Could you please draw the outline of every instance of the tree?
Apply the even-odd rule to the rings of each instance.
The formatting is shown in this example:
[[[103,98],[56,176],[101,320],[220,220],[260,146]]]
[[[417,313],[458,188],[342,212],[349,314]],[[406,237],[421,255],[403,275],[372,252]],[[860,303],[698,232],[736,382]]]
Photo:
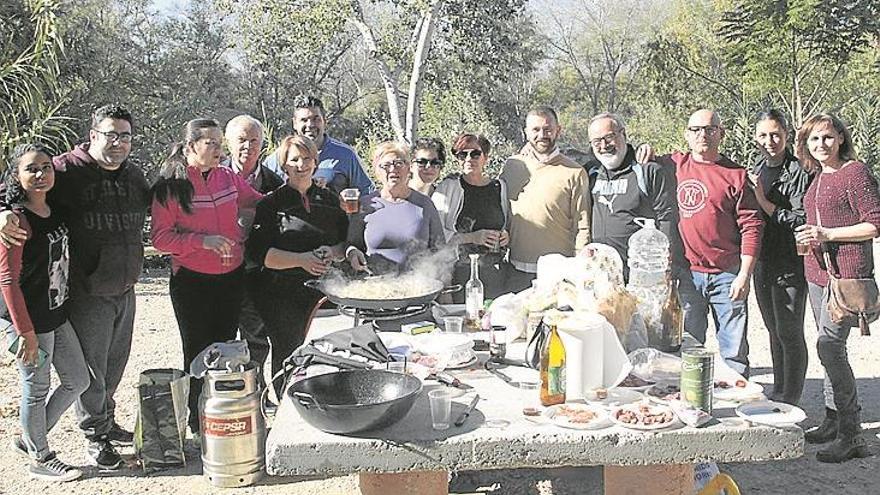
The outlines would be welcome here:
[[[192,0],[182,16],[168,17],[158,16],[148,4],[135,0],[87,0],[68,7],[62,31],[68,47],[62,77],[75,95],[66,109],[70,115],[78,117],[83,132],[87,129],[88,116],[93,109],[106,103],[120,103],[133,112],[136,137],[131,156],[151,171],[164,156],[170,143],[180,139],[180,129],[187,120],[202,116],[222,119],[236,106],[237,90],[231,66],[226,57],[227,49],[217,17],[206,0]]]
[[[53,0],[14,0],[3,4],[0,8],[0,152],[6,152],[21,141],[40,140],[59,148],[66,144],[71,132],[68,126],[68,119],[59,111],[68,97],[58,79],[59,69],[59,58],[63,52],[64,46],[58,34],[58,2]]]
[[[368,54],[378,70],[386,97],[390,123],[395,136],[399,141],[410,142],[417,138],[423,87],[426,81],[437,82],[441,77],[455,82],[456,76],[447,69],[465,67],[476,72],[478,66],[490,71],[497,71],[504,76],[493,78],[497,82],[512,83],[510,70],[528,65],[529,72],[533,63],[532,52],[522,41],[531,34],[523,0],[502,0],[486,3],[476,3],[465,0],[395,1],[365,4],[358,0],[351,0],[352,22],[359,30]],[[385,26],[367,23],[367,18],[383,18],[370,14],[384,10],[397,20]],[[406,40],[400,33],[410,33]],[[406,93],[401,89],[404,84],[408,87]],[[405,102],[406,114],[401,112]]]
[[[857,55],[867,50],[880,36],[880,4],[875,0],[826,0],[819,2],[812,0],[741,0],[732,8],[723,13],[718,29],[720,37],[728,43],[731,62],[743,66],[745,83],[753,95],[773,94],[792,117],[793,122],[797,127],[810,115],[828,106],[829,97],[846,73],[849,62]],[[846,98],[857,99],[862,95],[852,94]]]

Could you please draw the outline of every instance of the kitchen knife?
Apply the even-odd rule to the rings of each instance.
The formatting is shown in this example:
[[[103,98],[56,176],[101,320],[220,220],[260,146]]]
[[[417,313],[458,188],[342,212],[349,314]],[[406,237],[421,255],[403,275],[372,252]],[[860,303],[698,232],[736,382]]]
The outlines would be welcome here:
[[[455,387],[464,390],[469,390],[473,388],[473,387],[461,381],[457,378],[447,373],[441,373],[436,373],[428,377],[435,379],[441,383],[445,385]]]
[[[464,424],[471,413],[475,408],[480,399],[480,395],[476,394],[469,405],[465,411],[458,417],[454,423],[455,427],[460,427]]]

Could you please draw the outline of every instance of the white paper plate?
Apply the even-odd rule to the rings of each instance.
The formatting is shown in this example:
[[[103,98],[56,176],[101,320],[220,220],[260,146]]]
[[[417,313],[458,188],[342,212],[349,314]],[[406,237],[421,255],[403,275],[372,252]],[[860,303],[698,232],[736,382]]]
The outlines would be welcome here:
[[[590,430],[604,428],[610,425],[608,418],[608,414],[604,408],[598,406],[572,403],[552,406],[544,410],[543,415],[549,419],[554,425],[565,428],[580,430]],[[568,408],[576,410],[589,411],[597,416],[586,423],[579,423],[570,421],[568,417],[560,413],[561,408]]]
[[[738,416],[752,423],[774,426],[780,426],[793,425],[806,419],[806,414],[801,408],[784,403],[765,400],[745,403],[737,407],[735,411]]]
[[[649,431],[667,429],[683,425],[680,420],[670,407],[663,405],[642,402],[638,404],[632,404],[613,409],[609,415],[610,420],[614,423],[625,428],[630,429],[644,431]],[[671,422],[650,425],[626,423],[617,419],[617,413],[622,410],[635,410],[642,405],[647,405],[654,414],[665,412],[671,413],[673,418]]]
[[[591,391],[585,395],[585,401],[590,404],[599,405],[609,409],[638,402],[645,398],[644,394],[636,390],[624,388],[616,388],[607,390],[607,396],[603,399],[597,399],[595,391]]]
[[[729,401],[743,401],[752,398],[763,396],[763,388],[760,384],[750,381],[746,381],[746,387],[741,387],[733,386],[726,388],[715,387],[713,390],[713,398],[715,399]]]

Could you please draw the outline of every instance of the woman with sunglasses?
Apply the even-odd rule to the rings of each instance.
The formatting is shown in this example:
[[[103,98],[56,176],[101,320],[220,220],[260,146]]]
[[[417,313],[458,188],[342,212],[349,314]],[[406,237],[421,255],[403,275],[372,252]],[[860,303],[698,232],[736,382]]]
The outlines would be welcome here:
[[[409,187],[410,166],[409,151],[405,145],[391,141],[380,143],[373,153],[372,161],[375,174],[382,186],[380,190],[360,198],[361,211],[352,217],[348,235],[349,246],[345,256],[356,271],[370,270],[375,273],[399,271],[405,268],[411,255],[429,249],[435,249],[444,244],[444,238],[439,216],[434,205],[427,196]]]
[[[485,298],[494,298],[505,292],[501,270],[501,265],[509,238],[507,230],[509,215],[509,204],[506,185],[503,181],[491,178],[485,173],[491,145],[485,136],[465,133],[454,138],[451,150],[461,166],[461,172],[450,175],[437,184],[432,199],[441,217],[445,240],[459,245],[459,257],[453,273],[453,284],[465,284],[470,275],[469,254],[480,254],[480,278],[484,285]],[[453,302],[464,303],[464,293],[453,294]]]
[[[153,188],[151,241],[156,249],[171,254],[172,272],[170,276],[169,291],[181,338],[185,369],[189,369],[192,360],[210,344],[235,339],[244,289],[243,246],[244,234],[238,222],[240,208],[253,208],[262,196],[230,168],[218,166],[222,155],[223,135],[218,122],[212,119],[193,119],[185,125],[182,141],[176,144],[160,169],[160,176]],[[202,380],[192,379],[189,396],[189,424],[194,435],[200,433],[198,403]]]
[[[436,182],[445,163],[446,157],[443,142],[436,138],[430,137],[416,140],[412,152],[413,157],[409,185],[412,189],[430,197],[434,190]]]
[[[831,114],[818,114],[806,120],[797,134],[797,155],[806,170],[816,174],[805,195],[806,224],[796,228],[796,243],[809,245],[811,253],[803,259],[809,297],[817,328],[817,351],[826,375],[825,397],[826,417],[820,426],[805,433],[807,443],[832,443],[816,453],[820,462],[840,463],[852,458],[869,456],[867,444],[861,433],[860,410],[856,383],[847,353],[847,342],[851,328],[850,324],[833,322],[827,310],[829,271],[842,278],[874,278],[873,241],[880,232],[880,195],[877,181],[869,167],[856,159],[850,131],[840,119]]]

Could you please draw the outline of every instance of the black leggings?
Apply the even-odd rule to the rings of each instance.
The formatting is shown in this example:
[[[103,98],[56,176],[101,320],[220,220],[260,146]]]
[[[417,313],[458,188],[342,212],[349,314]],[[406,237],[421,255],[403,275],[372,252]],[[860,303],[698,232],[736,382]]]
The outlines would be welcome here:
[[[265,271],[254,283],[248,282],[248,290],[260,316],[265,324],[265,331],[271,343],[271,369],[273,377],[280,371],[284,360],[304,342],[311,313],[323,295],[316,290],[303,286],[301,282],[293,282]],[[279,378],[273,384],[278,400],[282,399],[283,380]]]
[[[244,269],[240,267],[232,272],[220,275],[203,274],[182,268],[171,275],[169,286],[173,308],[181,336],[184,359],[184,368],[188,373],[190,364],[199,353],[213,343],[235,339],[244,287],[243,282]],[[191,379],[189,397],[189,425],[193,432],[199,431],[199,417],[198,406],[202,383],[202,379]]]
[[[768,329],[774,378],[773,399],[795,405],[799,403],[804,385],[808,359],[807,347],[804,336],[804,318],[808,291],[806,282],[802,274],[780,275],[765,269],[760,263],[755,269],[755,294],[765,325]]]

